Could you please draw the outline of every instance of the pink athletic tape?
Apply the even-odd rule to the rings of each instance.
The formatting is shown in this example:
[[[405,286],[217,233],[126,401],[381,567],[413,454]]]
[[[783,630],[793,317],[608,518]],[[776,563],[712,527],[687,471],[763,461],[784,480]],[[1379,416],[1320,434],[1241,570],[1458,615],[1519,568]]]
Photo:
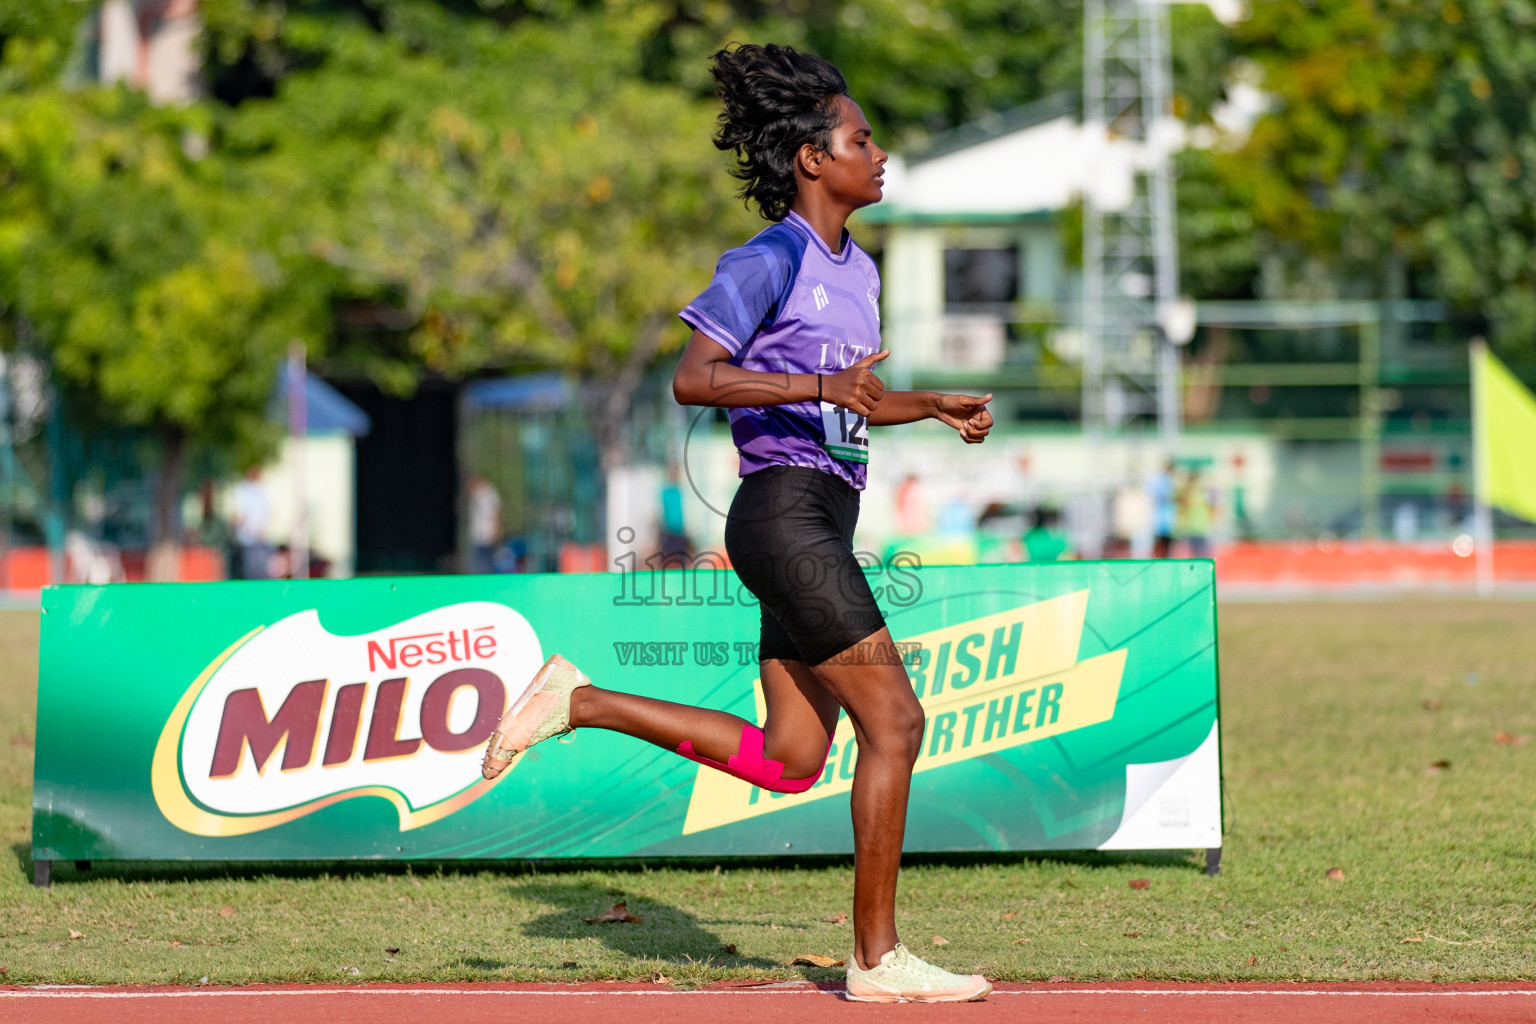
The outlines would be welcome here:
[[[761,729],[749,724],[743,726],[738,752],[722,763],[695,753],[692,741],[684,741],[677,749],[677,754],[696,762],[719,770],[764,789],[785,793],[801,793],[813,787],[823,775],[821,771],[802,779],[783,779],[785,763],[767,759],[764,755],[764,734]]]

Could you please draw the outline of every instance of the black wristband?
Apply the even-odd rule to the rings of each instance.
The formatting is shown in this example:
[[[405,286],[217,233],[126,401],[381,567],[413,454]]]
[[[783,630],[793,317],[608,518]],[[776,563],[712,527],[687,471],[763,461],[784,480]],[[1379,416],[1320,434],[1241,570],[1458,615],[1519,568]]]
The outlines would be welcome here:
[[[818,394],[817,398],[819,402],[823,400],[823,376],[817,373],[818,387]]]

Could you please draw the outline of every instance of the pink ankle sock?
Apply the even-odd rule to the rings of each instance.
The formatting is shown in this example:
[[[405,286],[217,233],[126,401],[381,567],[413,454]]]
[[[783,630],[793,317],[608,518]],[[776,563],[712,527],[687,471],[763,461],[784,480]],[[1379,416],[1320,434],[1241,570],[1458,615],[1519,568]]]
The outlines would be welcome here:
[[[821,771],[802,779],[783,779],[785,763],[764,758],[764,734],[761,729],[749,724],[743,726],[738,752],[722,763],[695,753],[691,741],[684,741],[675,751],[683,757],[719,770],[764,789],[784,793],[799,793],[810,789],[821,777]]]

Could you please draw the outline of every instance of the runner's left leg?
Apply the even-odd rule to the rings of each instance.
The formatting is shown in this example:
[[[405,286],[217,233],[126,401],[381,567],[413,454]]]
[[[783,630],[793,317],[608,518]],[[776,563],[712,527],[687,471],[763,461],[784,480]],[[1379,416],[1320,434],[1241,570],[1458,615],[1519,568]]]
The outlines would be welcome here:
[[[687,744],[689,752],[723,765],[743,751],[744,732],[758,727],[734,714],[584,685],[571,694],[570,725],[574,728],[603,728],[626,734],[677,752]],[[794,780],[818,776],[823,770],[830,738],[837,722],[838,704],[814,677],[792,674],[777,660],[763,662],[761,676],[768,717],[762,729],[762,757],[783,764],[782,778]]]

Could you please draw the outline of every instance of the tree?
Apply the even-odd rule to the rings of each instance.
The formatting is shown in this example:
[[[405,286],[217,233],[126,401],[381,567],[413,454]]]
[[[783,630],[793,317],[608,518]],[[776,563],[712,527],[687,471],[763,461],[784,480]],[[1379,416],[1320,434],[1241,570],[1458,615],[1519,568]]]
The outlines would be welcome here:
[[[1536,87],[1536,5],[1527,0],[1449,0],[1433,5],[1394,0],[1319,0],[1312,5],[1260,0],[1234,29],[1239,57],[1262,72],[1262,86],[1274,101],[1243,146],[1221,158],[1223,178],[1295,268],[1310,261],[1328,268],[1329,279],[1353,282],[1362,295],[1441,297],[1485,321],[1495,346],[1510,358],[1536,358],[1536,155],[1536,111],[1529,101]]]
[[[639,82],[621,60],[592,60],[592,54],[625,53],[625,28],[600,19],[572,20],[557,27],[528,22],[509,30],[440,18],[449,43],[413,49],[397,36],[331,24],[321,66],[284,77],[274,99],[243,103],[226,128],[229,149],[242,154],[287,208],[304,211],[303,246],[337,278],[353,319],[370,319],[388,331],[338,337],[326,356],[332,369],[360,371],[401,392],[424,370],[449,377],[534,364],[567,370],[583,380],[590,426],[609,466],[623,460],[624,420],[644,369],[686,339],[675,313],[702,287],[720,250],[745,240],[758,226],[731,197],[723,159],[709,143],[713,108],[677,87]]]
[[[73,406],[97,422],[147,429],[161,440],[162,458],[155,490],[150,578],[175,578],[182,471],[189,446],[200,444],[255,454],[274,440],[264,416],[279,356],[291,338],[315,338],[323,332],[324,305],[271,249],[252,243],[260,194],[246,192],[218,159],[201,157],[201,141],[209,131],[206,111],[153,110],[136,94],[121,88],[72,91],[39,87],[0,94],[0,289],[10,318],[25,317],[50,358],[56,384]]]

